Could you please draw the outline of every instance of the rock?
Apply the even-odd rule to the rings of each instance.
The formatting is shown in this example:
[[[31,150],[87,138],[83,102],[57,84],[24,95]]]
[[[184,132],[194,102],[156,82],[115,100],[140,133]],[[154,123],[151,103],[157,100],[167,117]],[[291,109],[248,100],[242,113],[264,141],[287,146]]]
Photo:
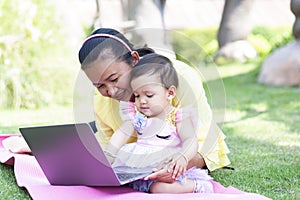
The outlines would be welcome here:
[[[215,57],[215,61],[218,62],[218,60],[223,58],[227,60],[235,60],[243,62],[247,60],[248,59],[253,58],[257,56],[257,53],[253,46],[247,41],[245,40],[241,40],[230,43],[229,43],[224,46],[216,53]]]
[[[275,51],[265,60],[263,64],[258,78],[258,82],[270,85],[298,86],[300,86],[300,40],[294,41],[280,48]]]

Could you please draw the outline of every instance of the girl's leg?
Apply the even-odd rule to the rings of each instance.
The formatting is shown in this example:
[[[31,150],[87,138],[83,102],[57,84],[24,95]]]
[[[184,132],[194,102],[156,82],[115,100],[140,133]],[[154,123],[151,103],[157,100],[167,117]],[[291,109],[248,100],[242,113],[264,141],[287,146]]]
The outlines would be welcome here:
[[[187,179],[186,183],[184,184],[181,183],[177,181],[172,183],[159,182],[155,182],[151,184],[150,189],[150,193],[213,193],[213,186],[211,182],[210,181],[202,180],[195,180]]]
[[[195,180],[194,183],[195,181],[194,193],[211,193],[215,192],[213,190],[213,186],[211,181],[203,180]]]
[[[191,193],[194,191],[195,183],[193,180],[189,179],[188,178],[185,184],[182,184],[176,181],[172,183],[158,182],[154,182],[150,187],[150,192],[153,193]]]

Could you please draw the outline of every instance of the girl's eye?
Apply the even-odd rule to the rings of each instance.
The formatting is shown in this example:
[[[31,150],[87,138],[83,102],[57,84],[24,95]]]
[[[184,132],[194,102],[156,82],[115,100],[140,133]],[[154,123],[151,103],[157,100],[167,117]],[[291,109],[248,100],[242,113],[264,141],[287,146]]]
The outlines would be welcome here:
[[[151,94],[146,96],[148,97],[149,98],[150,98],[154,96],[155,95]]]
[[[134,93],[134,97],[137,98],[139,98],[139,95],[135,95]]]

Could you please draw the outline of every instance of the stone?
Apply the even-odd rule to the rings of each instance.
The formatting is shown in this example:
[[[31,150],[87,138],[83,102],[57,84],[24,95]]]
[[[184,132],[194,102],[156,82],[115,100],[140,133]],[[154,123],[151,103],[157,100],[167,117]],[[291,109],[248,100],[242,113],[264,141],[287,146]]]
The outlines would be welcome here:
[[[258,78],[258,82],[270,85],[280,86],[278,85],[287,86],[300,86],[300,40],[296,40],[282,47],[271,53],[269,57],[263,62],[260,73]]]
[[[249,59],[254,58],[257,56],[257,53],[253,46],[247,41],[245,40],[237,40],[239,41],[232,42],[227,44],[220,49],[219,50],[216,54],[215,56],[215,60],[218,64],[218,60],[222,58],[229,60],[236,60],[242,62],[244,62]]]

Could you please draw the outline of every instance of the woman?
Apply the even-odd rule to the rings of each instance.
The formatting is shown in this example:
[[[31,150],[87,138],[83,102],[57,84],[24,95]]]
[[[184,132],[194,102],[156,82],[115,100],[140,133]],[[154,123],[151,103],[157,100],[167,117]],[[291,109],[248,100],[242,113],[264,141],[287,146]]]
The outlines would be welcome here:
[[[95,31],[84,41],[79,53],[79,59],[83,70],[87,76],[100,93],[95,93],[95,105],[96,123],[98,130],[96,136],[103,148],[105,148],[112,134],[119,128],[122,123],[119,113],[119,101],[133,101],[132,96],[132,92],[129,85],[129,72],[138,62],[141,56],[153,52],[153,50],[148,48],[134,49],[133,45],[121,34],[117,30],[101,28]],[[193,106],[199,113],[198,117],[201,128],[197,134],[199,146],[197,155],[188,163],[188,168],[195,166],[201,168],[206,166],[210,171],[228,165],[230,162],[227,157],[228,149],[224,141],[225,136],[212,120],[212,112],[206,98],[200,77],[193,69],[180,61],[172,60],[179,77],[180,86],[177,91],[176,96],[172,102],[172,106]],[[168,181],[175,181],[170,178],[170,173],[168,173],[167,162],[158,167],[156,172],[146,178],[149,179],[158,179]],[[131,137],[128,142],[136,141],[136,137]]]
[[[143,55],[155,52],[148,48],[134,49],[132,44],[120,33],[113,29],[100,28],[93,32],[84,42],[79,52],[79,59],[83,70],[87,76],[99,92],[95,93],[95,112],[97,129],[99,130],[96,134],[97,139],[103,148],[105,148],[112,135],[120,126],[122,122],[119,112],[119,100],[126,101],[132,100],[132,93],[129,84],[129,73]],[[175,60],[171,60],[179,76],[180,87],[177,89],[176,96],[172,101],[173,107],[184,106],[193,106],[199,113],[198,117],[201,128],[197,134],[198,138],[198,152],[196,156],[189,161],[187,169],[194,166],[201,168],[207,167],[211,171],[230,164],[227,154],[229,151],[225,142],[225,137],[221,130],[212,121],[212,112],[206,98],[201,79],[193,69],[180,61]],[[171,178],[171,173],[168,168],[168,164],[172,161],[168,160],[158,166],[154,173],[145,178],[150,180],[155,179],[167,182],[174,182],[175,180]],[[12,137],[2,141],[5,147],[13,152],[31,152],[24,139],[17,137]],[[136,141],[136,137],[131,137],[127,143]]]

